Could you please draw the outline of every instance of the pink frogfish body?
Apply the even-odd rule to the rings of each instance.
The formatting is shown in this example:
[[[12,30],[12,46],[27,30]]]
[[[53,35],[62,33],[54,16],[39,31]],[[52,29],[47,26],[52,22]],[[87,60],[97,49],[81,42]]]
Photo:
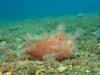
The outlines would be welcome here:
[[[71,37],[65,36],[64,31],[60,30],[62,31],[60,31],[56,34],[54,34],[50,36],[48,36],[44,38],[42,38],[32,43],[30,47],[29,47],[27,51],[29,55],[33,58],[37,59],[38,60],[43,60],[43,58],[47,55],[51,55],[58,60],[65,60],[63,59],[67,58],[71,56],[74,49],[74,41]]]

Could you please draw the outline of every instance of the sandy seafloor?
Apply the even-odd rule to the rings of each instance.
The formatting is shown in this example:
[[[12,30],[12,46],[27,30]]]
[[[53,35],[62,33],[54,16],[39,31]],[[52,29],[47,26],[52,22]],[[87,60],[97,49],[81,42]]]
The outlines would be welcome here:
[[[82,14],[74,15],[64,16],[53,18],[43,18],[35,20],[31,19],[20,20],[12,21],[3,21],[5,20],[0,21],[0,75],[100,75],[100,13],[95,13],[97,14]],[[66,59],[61,62],[58,61],[52,58],[49,58],[43,61],[33,60],[35,59],[30,60],[29,61],[28,56],[25,52],[29,42],[30,42],[29,39],[32,38],[36,38],[40,37],[37,35],[40,35],[46,32],[49,33],[55,30],[59,24],[63,24],[64,25],[66,34],[71,34],[75,37],[76,43],[77,48],[73,54],[74,54],[75,58],[71,59]]]

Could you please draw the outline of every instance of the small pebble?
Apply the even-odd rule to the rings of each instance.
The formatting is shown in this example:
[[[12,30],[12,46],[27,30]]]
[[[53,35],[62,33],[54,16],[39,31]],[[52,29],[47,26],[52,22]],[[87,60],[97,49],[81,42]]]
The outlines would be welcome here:
[[[100,28],[98,29],[94,32],[92,33],[98,37],[100,37]]]
[[[84,35],[85,34],[85,30],[82,28],[76,28],[75,32],[74,33],[75,38],[78,38]]]
[[[91,71],[87,70],[85,71],[88,73]]]
[[[100,60],[100,56],[97,56],[96,59],[99,60]]]
[[[100,54],[100,50],[96,50],[95,52],[96,54]]]
[[[59,72],[63,72],[68,69],[67,68],[66,66],[60,66],[58,69]]]
[[[12,73],[11,72],[7,72],[7,73],[4,74],[6,75],[12,75]]]

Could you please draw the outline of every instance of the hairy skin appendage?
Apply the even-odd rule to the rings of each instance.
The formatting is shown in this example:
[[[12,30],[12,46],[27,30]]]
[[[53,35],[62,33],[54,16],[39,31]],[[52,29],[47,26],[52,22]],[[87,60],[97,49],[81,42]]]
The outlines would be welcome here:
[[[32,43],[30,47],[28,48],[27,52],[31,57],[39,60],[43,60],[44,56],[49,55],[51,55],[55,58],[59,60],[62,60],[71,56],[73,51],[74,51],[75,47],[74,46],[74,41],[71,37],[65,36],[64,31],[63,29],[62,31],[63,28],[55,34],[51,35],[52,36],[47,36],[44,38],[42,38]]]

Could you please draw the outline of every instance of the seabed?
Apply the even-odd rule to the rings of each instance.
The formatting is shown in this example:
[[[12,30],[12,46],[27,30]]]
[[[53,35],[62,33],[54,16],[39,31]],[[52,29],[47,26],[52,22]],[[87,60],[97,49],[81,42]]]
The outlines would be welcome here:
[[[100,75],[100,13],[95,13],[97,14],[82,14],[66,16],[59,17],[53,18],[46,18],[35,20],[31,19],[11,21],[0,21],[0,75]],[[62,61],[55,60],[54,58],[48,58],[42,61],[31,59],[29,59],[29,55],[26,54],[26,51],[28,44],[30,38],[36,39],[39,38],[38,36],[46,32],[49,33],[55,30],[59,24],[63,24],[65,29],[66,34],[70,34],[74,35],[76,42],[76,49],[74,53],[73,51],[73,55],[76,57],[71,59],[66,59]]]

